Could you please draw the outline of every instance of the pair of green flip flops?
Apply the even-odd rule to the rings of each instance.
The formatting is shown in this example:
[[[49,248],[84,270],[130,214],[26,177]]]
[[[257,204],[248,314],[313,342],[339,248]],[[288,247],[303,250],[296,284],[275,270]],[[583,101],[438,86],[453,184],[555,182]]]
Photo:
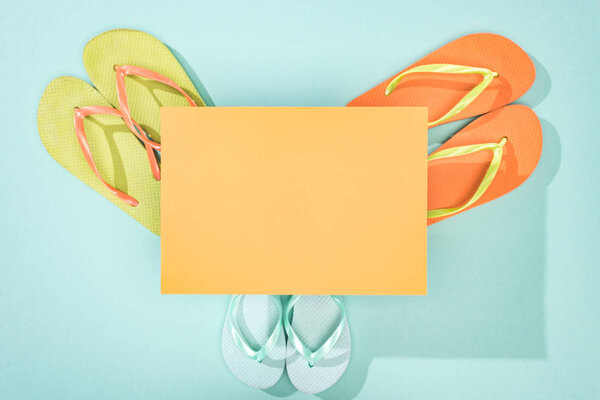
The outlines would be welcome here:
[[[191,104],[179,91],[159,81],[134,74],[125,76],[124,83],[129,114],[144,132],[131,132],[121,115],[96,114],[87,116],[83,123],[85,143],[80,142],[75,124],[77,110],[92,106],[100,106],[118,110],[123,108],[119,98],[116,68],[127,66],[143,69],[167,78],[180,88],[199,106],[205,106],[203,99],[182,67],[166,45],[149,34],[133,30],[119,29],[106,32],[92,39],[85,47],[83,54],[83,62],[93,86],[75,77],[65,76],[54,79],[44,91],[38,109],[38,128],[41,139],[47,150],[58,163],[142,224],[155,234],[160,235],[160,182],[151,169],[147,148],[136,135],[142,135],[156,143],[160,143],[160,106],[187,106]],[[102,180],[119,191],[127,194],[138,202],[135,206],[125,202],[104,185]],[[98,171],[97,175],[86,158],[85,149],[86,144]]]
[[[351,356],[351,335],[342,298],[337,296],[299,295],[292,296],[283,306],[283,297],[276,295],[233,295],[227,312],[223,329],[221,349],[225,363],[233,375],[239,380],[249,386],[260,389],[270,388],[278,382],[285,370],[291,382],[299,391],[310,394],[320,393],[330,388],[341,378],[349,364]]]

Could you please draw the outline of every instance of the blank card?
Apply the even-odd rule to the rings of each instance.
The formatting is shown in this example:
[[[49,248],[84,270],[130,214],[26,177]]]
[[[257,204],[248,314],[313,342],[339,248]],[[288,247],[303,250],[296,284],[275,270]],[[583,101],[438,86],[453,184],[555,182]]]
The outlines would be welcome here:
[[[198,108],[162,108],[162,195],[161,203],[162,255],[161,278],[162,294],[426,294],[426,208],[427,108],[331,107],[199,107]]]

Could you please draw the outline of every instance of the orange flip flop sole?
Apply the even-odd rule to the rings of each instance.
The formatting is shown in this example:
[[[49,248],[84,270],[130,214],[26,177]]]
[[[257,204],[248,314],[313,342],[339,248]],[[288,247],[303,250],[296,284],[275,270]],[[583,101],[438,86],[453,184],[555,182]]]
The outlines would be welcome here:
[[[461,130],[434,152],[449,148],[484,143],[497,143],[505,136],[508,140],[504,147],[501,163],[494,179],[482,197],[464,211],[488,202],[512,191],[524,182],[531,174],[537,165],[541,155],[543,139],[541,125],[533,110],[523,105],[510,105],[489,113],[477,119]],[[476,190],[487,169],[492,158],[492,151],[484,151],[467,155],[430,161],[428,167],[428,210],[455,207],[466,203]],[[454,215],[428,219],[428,225],[438,222]]]
[[[445,123],[483,114],[512,102],[524,94],[531,86],[535,79],[535,68],[531,59],[517,44],[500,35],[485,33],[478,33],[465,36],[451,42],[426,56],[403,71],[425,64],[453,64],[486,68],[500,74],[479,96],[459,114],[443,122]],[[398,73],[350,102],[347,106],[427,106],[429,110],[429,120],[434,121],[443,116],[455,105],[475,86],[482,80],[479,74],[452,74],[414,73],[406,76],[390,95],[386,96],[385,91],[388,85]]]

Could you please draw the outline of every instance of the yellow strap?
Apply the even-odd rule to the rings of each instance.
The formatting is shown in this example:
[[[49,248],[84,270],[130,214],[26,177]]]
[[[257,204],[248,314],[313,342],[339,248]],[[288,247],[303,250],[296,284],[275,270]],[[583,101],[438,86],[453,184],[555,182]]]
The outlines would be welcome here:
[[[438,120],[428,123],[429,127],[445,121],[453,117],[462,111],[478,96],[479,96],[498,74],[498,73],[485,68],[473,67],[449,64],[428,64],[418,66],[401,73],[392,80],[387,87],[385,93],[386,96],[392,93],[402,78],[408,74],[415,73],[444,73],[467,74],[482,74],[483,80],[461,99],[454,107]]]
[[[441,151],[434,153],[428,157],[428,161],[445,158],[461,156],[485,150],[489,150],[493,151],[493,157],[483,178],[477,189],[469,201],[460,207],[428,210],[427,218],[436,218],[451,215],[462,211],[470,206],[474,203],[486,192],[494,178],[498,170],[501,163],[503,152],[503,148],[508,139],[504,136],[499,143],[491,143],[463,146],[441,150]]]

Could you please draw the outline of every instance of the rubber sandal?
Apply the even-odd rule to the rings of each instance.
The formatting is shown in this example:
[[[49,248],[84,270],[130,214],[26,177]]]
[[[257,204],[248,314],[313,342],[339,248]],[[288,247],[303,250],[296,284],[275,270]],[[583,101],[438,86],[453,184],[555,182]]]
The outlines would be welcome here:
[[[451,42],[431,53],[398,74],[393,76],[350,102],[347,106],[427,106],[429,110],[430,127],[460,119],[481,115],[510,103],[522,96],[533,84],[535,77],[535,68],[531,59],[520,47],[510,40],[500,35],[485,33],[479,33],[465,36]]]
[[[128,116],[137,121],[153,141],[160,142],[160,107],[205,106],[203,100],[183,68],[165,44],[149,34],[140,31],[125,29],[118,29],[103,33],[90,40],[84,49],[83,60],[85,68],[93,84],[112,105],[123,112],[127,124],[132,129]]]
[[[543,139],[541,125],[535,113],[528,107],[521,105],[509,105],[480,117],[461,130],[428,157],[428,225],[493,200],[513,190],[523,183],[533,172],[541,156]]]
[[[292,296],[286,308],[284,316],[284,325],[288,338],[286,365],[288,376],[295,387],[300,391],[310,394],[320,393],[334,385],[344,373],[350,360],[351,350],[351,338],[343,303],[340,296]]]
[[[222,351],[225,362],[232,374],[240,381],[250,386],[260,389],[265,389],[275,385],[282,375],[285,367],[286,347],[285,337],[282,326],[282,308],[280,296],[262,295],[236,295],[232,297],[225,321],[222,336]]]
[[[106,99],[94,88],[82,80],[72,77],[61,77],[52,81],[44,91],[38,107],[38,128],[41,140],[52,157],[66,169],[141,223],[155,234],[160,235],[160,183],[155,180],[148,165],[148,153],[140,141],[126,126],[119,111],[114,109]]]

